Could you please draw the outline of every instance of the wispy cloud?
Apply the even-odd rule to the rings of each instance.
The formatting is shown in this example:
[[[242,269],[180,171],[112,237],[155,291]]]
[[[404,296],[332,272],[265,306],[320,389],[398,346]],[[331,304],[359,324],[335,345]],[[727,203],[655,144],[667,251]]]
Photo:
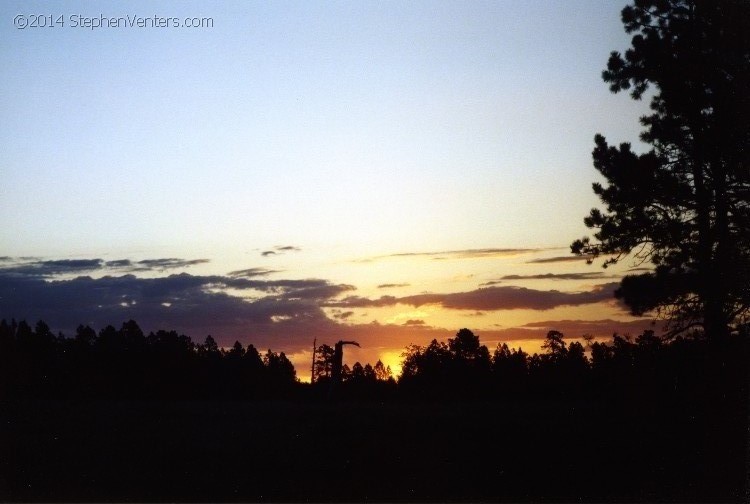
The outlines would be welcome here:
[[[88,259],[70,259],[44,260],[37,258],[12,258],[6,256],[0,266],[0,274],[49,278],[55,276],[113,271],[128,273],[155,271],[165,271],[171,269],[178,269],[200,264],[208,263],[209,259],[196,259],[190,260],[174,258],[148,259],[137,261],[125,259],[106,261],[100,258]]]
[[[228,273],[229,276],[250,278],[257,277],[267,276],[271,274],[278,273],[282,272],[282,270],[273,270],[259,267],[250,268],[241,270],[232,271]]]
[[[435,304],[447,309],[481,311],[508,310],[516,309],[547,310],[560,306],[574,306],[595,303],[612,299],[617,283],[609,283],[596,286],[591,291],[577,292],[563,292],[556,290],[539,290],[513,286],[494,286],[466,292],[423,294],[399,297],[391,296],[382,296],[376,300],[357,296],[350,296],[343,299],[331,302],[330,306],[354,308],[393,306],[399,304],[417,307],[430,304]]]
[[[102,268],[104,261],[99,259],[30,260],[20,259],[16,260],[9,258],[3,263],[11,263],[7,265],[0,266],[0,273],[6,275],[40,277],[48,277],[56,275],[75,274],[92,271]]]
[[[566,255],[568,256],[559,256],[543,258],[533,259],[526,262],[532,264],[541,264],[551,263],[572,262],[585,261],[592,258],[589,256]]]
[[[521,275],[515,274],[502,276],[499,280],[492,281],[481,284],[482,286],[495,285],[509,280],[513,281],[520,280],[594,280],[619,278],[618,276],[612,275],[605,275],[603,272],[597,271],[595,272],[559,273],[532,274],[526,275]]]
[[[111,268],[129,268],[133,266],[133,262],[128,259],[123,259],[117,260],[108,261],[104,263],[105,266]]]
[[[410,285],[409,283],[387,283],[385,284],[381,284],[377,286],[378,289],[399,288],[411,286]]]
[[[288,252],[298,252],[302,250],[301,248],[296,246],[287,245],[285,246],[276,246],[271,249],[267,250],[261,252],[261,256],[266,257],[282,254]]]
[[[165,270],[169,269],[182,268],[195,265],[208,263],[209,259],[200,259],[188,260],[176,258],[163,258],[159,259],[149,259],[138,261],[135,264],[139,267],[147,268],[149,270]]]
[[[409,258],[413,257],[420,258],[428,258],[432,260],[463,259],[490,258],[504,257],[513,256],[538,252],[547,249],[527,248],[481,248],[479,249],[471,249],[440,251],[424,252],[407,252],[382,255],[358,260],[357,262],[370,262],[380,260],[396,258]]]
[[[617,328],[622,329],[623,327],[640,329],[646,326],[650,327],[654,325],[650,319],[640,319],[629,321],[619,321],[611,319],[589,320],[574,319],[576,320],[565,319],[561,320],[530,322],[520,327],[532,328],[553,329],[570,332],[585,332],[600,333],[603,331],[611,331]]]

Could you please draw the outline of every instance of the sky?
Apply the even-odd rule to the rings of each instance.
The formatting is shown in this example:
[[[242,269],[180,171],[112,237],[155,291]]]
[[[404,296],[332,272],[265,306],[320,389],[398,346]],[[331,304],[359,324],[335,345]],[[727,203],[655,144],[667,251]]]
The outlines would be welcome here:
[[[560,329],[570,338],[640,332],[649,321],[632,317],[612,295],[620,277],[636,266],[631,259],[606,270],[569,255],[570,242],[589,233],[582,219],[598,203],[590,184],[599,179],[590,161],[594,135],[601,132],[613,143],[637,141],[646,104],[610,92],[600,78],[610,52],[630,46],[618,17],[624,1],[547,1],[476,2],[180,2],[104,4],[97,2],[4,2],[0,7],[0,317],[44,321],[70,336],[81,323],[98,329],[134,318],[145,330],[178,329],[200,343],[210,333],[225,347],[236,341],[287,352],[304,380],[313,344],[356,338],[363,348],[347,350],[345,362],[384,360],[396,371],[404,347],[450,337],[463,327],[472,328],[491,349],[501,341],[536,352],[547,329]],[[180,27],[187,19],[203,21],[204,27]]]

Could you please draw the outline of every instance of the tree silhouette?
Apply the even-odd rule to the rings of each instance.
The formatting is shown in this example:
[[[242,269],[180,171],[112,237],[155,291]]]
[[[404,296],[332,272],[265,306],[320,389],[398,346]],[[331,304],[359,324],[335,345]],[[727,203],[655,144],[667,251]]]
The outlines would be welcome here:
[[[287,385],[296,382],[296,371],[293,365],[286,356],[284,352],[277,353],[273,352],[269,349],[263,358],[263,362],[267,370],[269,377],[272,382],[280,383],[282,385]]]
[[[215,340],[211,335],[207,335],[205,339],[203,344],[199,346],[199,351],[202,355],[209,356],[214,356],[221,355],[218,346]]]
[[[75,337],[76,341],[85,346],[89,346],[93,344],[97,337],[96,333],[91,327],[87,326],[79,325],[76,331],[76,335]]]
[[[257,375],[263,367],[263,362],[259,352],[252,344],[248,344],[248,346],[243,356],[243,359],[246,367],[252,375]]]
[[[352,367],[351,372],[351,380],[357,382],[364,380],[365,376],[364,373],[364,369],[360,362],[357,361]]]
[[[547,333],[545,342],[543,343],[542,348],[546,350],[552,359],[557,361],[563,359],[567,354],[566,344],[563,340],[564,336],[560,331],[552,330]]]
[[[442,386],[446,380],[445,374],[451,357],[447,344],[434,339],[425,347],[417,345],[409,345],[402,354],[403,359],[402,364],[402,372],[400,382],[405,383],[411,382],[425,384],[431,383],[433,387]]]
[[[240,362],[245,353],[245,350],[242,345],[239,341],[235,341],[235,342],[231,349],[227,353],[227,357],[235,361]]]
[[[315,354],[314,371],[314,377],[313,382],[318,382],[321,380],[325,381],[330,380],[332,372],[334,356],[334,348],[326,344],[321,344],[316,350]]]
[[[528,385],[528,355],[519,348],[511,350],[506,343],[498,345],[492,356],[492,371],[494,379],[496,392],[501,396],[506,397],[519,397],[525,393]]]
[[[607,210],[592,209],[584,223],[596,230],[594,242],[587,237],[573,242],[572,252],[590,257],[608,256],[605,267],[632,253],[641,263],[650,261],[654,271],[625,276],[616,294],[638,315],[653,311],[668,321],[672,335],[698,325],[714,339],[724,339],[750,308],[750,203],[750,37],[746,36],[750,20],[750,3],[743,0],[710,1],[688,0],[638,0],[621,11],[626,32],[633,33],[632,46],[624,55],[613,51],[602,77],[614,93],[630,89],[632,98],[639,99],[652,87],[651,115],[642,118],[641,140],[652,146],[646,154],[636,154],[626,142],[614,148],[600,135],[595,136],[594,167],[606,178],[606,185],[596,183],[592,186]]]
[[[386,381],[392,378],[392,374],[390,366],[385,366],[379,358],[378,360],[373,368],[376,380],[382,381]]]
[[[449,396],[466,398],[483,395],[489,383],[491,364],[488,348],[480,344],[479,337],[469,330],[464,328],[458,331],[455,337],[449,339],[447,344],[434,340],[426,347],[410,345],[403,354],[402,373],[399,383],[416,391],[421,391],[433,396]]]

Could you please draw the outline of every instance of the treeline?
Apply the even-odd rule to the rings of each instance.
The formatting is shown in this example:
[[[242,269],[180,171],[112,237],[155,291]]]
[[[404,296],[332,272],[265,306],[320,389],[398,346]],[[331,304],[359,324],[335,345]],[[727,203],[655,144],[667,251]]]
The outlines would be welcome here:
[[[692,401],[717,399],[735,404],[746,404],[748,389],[748,331],[743,328],[738,334],[720,341],[709,340],[699,333],[666,341],[649,330],[634,338],[615,334],[610,342],[596,342],[590,337],[585,337],[586,346],[578,342],[567,344],[562,333],[550,330],[542,347],[544,353],[531,355],[520,349],[511,349],[505,344],[499,344],[492,354],[469,329],[462,329],[446,343],[433,340],[428,346],[409,346],[405,353],[399,385],[401,393],[412,397],[494,399],[574,399],[657,401],[667,400]]]
[[[409,345],[403,353],[402,372],[396,381],[384,363],[344,366],[341,383],[335,389],[337,399],[495,400],[552,399],[682,400],[715,399],[743,404],[747,399],[748,369],[748,331],[743,328],[735,336],[715,342],[698,334],[666,341],[648,330],[634,338],[616,335],[606,344],[587,338],[586,345],[576,342],[568,343],[559,331],[548,332],[541,354],[529,354],[501,343],[491,353],[469,329],[462,329],[445,343],[434,340],[426,346]],[[294,367],[283,352],[259,352],[251,343],[244,348],[238,341],[228,350],[220,348],[210,335],[201,345],[174,331],[156,331],[146,335],[134,321],[125,322],[119,330],[109,325],[97,333],[88,326],[79,326],[74,337],[53,334],[48,325],[40,320],[33,329],[27,322],[0,321],[0,398],[240,399],[267,398],[331,398],[331,376],[332,348],[324,344],[317,348],[312,385],[299,383]]]
[[[291,396],[297,381],[295,369],[285,354],[269,350],[262,355],[253,345],[243,346],[238,342],[229,350],[220,349],[210,334],[202,344],[196,344],[187,336],[162,330],[145,334],[134,320],[126,321],[119,330],[110,325],[97,332],[87,326],[79,326],[73,338],[53,334],[45,322],[39,320],[34,329],[24,321],[19,322],[2,320],[0,324],[0,398],[107,398],[130,399],[240,399]]]

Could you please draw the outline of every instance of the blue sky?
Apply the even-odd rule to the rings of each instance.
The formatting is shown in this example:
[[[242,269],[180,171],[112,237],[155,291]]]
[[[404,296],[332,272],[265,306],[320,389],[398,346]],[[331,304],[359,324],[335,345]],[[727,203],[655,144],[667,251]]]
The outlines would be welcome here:
[[[501,241],[563,245],[583,231],[580,216],[595,202],[589,186],[595,174],[589,161],[593,134],[600,131],[622,141],[636,138],[638,108],[623,96],[611,96],[599,76],[610,50],[626,47],[627,37],[619,27],[619,2],[349,2],[345,3],[293,2],[196,4],[104,6],[95,2],[57,6],[4,4],[2,12],[2,114],[3,185],[10,190],[2,200],[3,225],[15,254],[68,253],[82,241],[99,250],[114,247],[202,247],[207,241],[265,245],[300,241],[318,246],[356,241],[385,250],[396,241],[405,249],[437,242],[492,246]],[[10,22],[14,14],[35,12],[115,16],[212,16],[213,29],[71,28],[15,30]],[[564,221],[555,229],[539,229],[553,215]]]
[[[610,51],[629,47],[618,17],[623,2],[594,1],[394,2],[181,2],[106,4],[98,2],[4,2],[0,8],[0,83],[0,183],[0,254],[12,258],[135,260],[161,258],[210,259],[188,271],[222,275],[241,268],[268,267],[297,278],[326,278],[365,290],[383,278],[426,277],[418,292],[477,287],[452,283],[460,274],[486,280],[516,271],[519,263],[499,264],[476,258],[436,268],[434,262],[381,261],[366,268],[351,262],[387,254],[505,248],[563,249],[586,232],[581,219],[597,203],[590,186],[596,175],[590,161],[594,133],[601,132],[614,142],[636,141],[645,105],[609,92],[600,75]],[[211,17],[213,28],[73,28],[69,20],[71,16]],[[17,14],[63,15],[65,27],[15,29],[12,21]],[[259,254],[287,244],[301,250],[272,257]]]

